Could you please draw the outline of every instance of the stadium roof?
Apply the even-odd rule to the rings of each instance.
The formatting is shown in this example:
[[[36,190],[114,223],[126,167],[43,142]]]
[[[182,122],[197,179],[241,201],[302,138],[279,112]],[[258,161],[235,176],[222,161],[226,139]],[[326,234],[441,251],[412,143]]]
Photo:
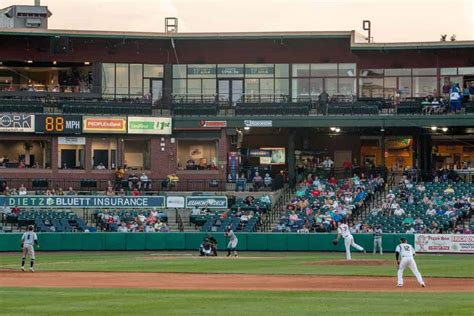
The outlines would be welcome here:
[[[308,31],[300,32],[232,32],[218,33],[214,32],[204,33],[170,33],[148,32],[131,32],[109,31],[83,30],[39,29],[0,29],[0,35],[21,36],[62,36],[84,38],[98,38],[158,40],[168,39],[183,40],[224,40],[237,39],[242,40],[265,39],[307,39],[330,38],[350,38],[351,42],[351,49],[356,50],[389,50],[412,49],[440,49],[463,48],[474,48],[474,41],[418,42],[376,43],[367,43],[363,42],[364,36],[354,31],[318,31],[312,32]]]

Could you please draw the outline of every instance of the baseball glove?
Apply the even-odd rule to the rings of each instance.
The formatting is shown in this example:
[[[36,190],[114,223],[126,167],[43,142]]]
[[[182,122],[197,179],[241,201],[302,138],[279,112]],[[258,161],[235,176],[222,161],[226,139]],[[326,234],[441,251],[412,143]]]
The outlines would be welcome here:
[[[337,239],[333,239],[335,240],[332,240],[333,245],[336,246],[338,244],[338,240]]]

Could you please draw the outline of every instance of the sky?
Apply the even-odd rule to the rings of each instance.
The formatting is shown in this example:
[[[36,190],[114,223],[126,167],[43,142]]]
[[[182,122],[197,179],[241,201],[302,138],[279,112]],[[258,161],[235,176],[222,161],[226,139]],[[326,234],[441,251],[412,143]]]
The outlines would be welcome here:
[[[235,32],[284,31],[342,31],[355,30],[362,34],[362,20],[371,20],[374,42],[439,41],[440,34],[456,34],[457,40],[474,40],[474,0],[77,0],[41,0],[41,5],[47,5],[53,14],[49,23],[49,29],[164,32],[164,17],[171,16],[179,18],[179,32]],[[35,0],[0,0],[0,8],[15,4],[33,4]]]

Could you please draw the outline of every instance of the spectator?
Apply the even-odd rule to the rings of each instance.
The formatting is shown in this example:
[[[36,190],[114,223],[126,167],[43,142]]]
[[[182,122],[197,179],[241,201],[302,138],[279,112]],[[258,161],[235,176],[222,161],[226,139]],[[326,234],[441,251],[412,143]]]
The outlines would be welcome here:
[[[115,196],[115,192],[112,187],[113,186],[109,186],[107,189],[106,194],[106,196]]]
[[[405,211],[397,204],[395,209],[393,213],[396,216],[403,216],[405,215]]]
[[[258,174],[260,173],[256,172],[254,178],[252,179],[253,187],[254,191],[258,191],[263,185],[263,178]]]
[[[133,173],[129,175],[128,180],[128,185],[130,190],[134,189],[135,188],[138,186],[139,179],[136,174],[137,173]]]
[[[100,162],[96,167],[97,170],[105,170],[106,168],[102,162]]]
[[[403,224],[406,226],[412,226],[412,225],[414,221],[414,220],[411,215],[412,214],[408,214],[406,218],[404,219]]]
[[[27,195],[28,193],[27,189],[26,188],[22,183],[18,191],[18,195]]]
[[[457,82],[451,89],[450,94],[450,111],[457,113],[459,112],[457,111],[461,111],[461,91]]]
[[[271,188],[272,183],[272,179],[270,175],[268,174],[270,173],[266,173],[263,182],[264,180],[264,184],[266,188]]]
[[[65,194],[62,188],[60,187],[58,190],[57,195],[62,196],[66,195]]]
[[[140,187],[144,189],[145,190],[149,190],[151,187],[151,182],[148,177],[145,173],[142,173],[141,177],[140,175]]]
[[[145,228],[145,232],[148,233],[156,232],[154,227],[152,223],[148,223],[150,224],[147,224]]]
[[[66,195],[77,195],[77,194],[73,189],[72,187],[69,187],[67,192]]]
[[[201,210],[199,209],[197,205],[195,205],[191,211],[191,215],[195,215],[193,216],[199,215],[201,214]]]
[[[128,229],[125,222],[122,222],[120,226],[118,227],[117,232],[123,232],[121,233],[128,232]]]
[[[470,84],[469,89],[470,101],[473,102],[474,102],[474,81],[471,81]]]
[[[454,194],[455,192],[452,186],[450,185],[448,185],[448,186],[444,191],[445,194]]]
[[[327,171],[331,171],[332,167],[334,163],[330,158],[328,155],[325,160],[324,160],[322,164],[325,170]]]
[[[20,208],[17,207],[17,205],[14,205],[11,209],[11,213],[13,216],[18,217],[18,215],[19,215],[21,211]]]
[[[163,224],[159,230],[161,232],[169,232],[170,230],[166,223],[163,223]]]
[[[319,105],[323,108],[321,109],[325,109],[329,101],[329,95],[324,89],[323,92],[319,94],[318,99]]]
[[[236,192],[241,191],[245,191],[245,187],[247,182],[247,179],[246,179],[244,174],[242,173],[238,179],[236,181]]]

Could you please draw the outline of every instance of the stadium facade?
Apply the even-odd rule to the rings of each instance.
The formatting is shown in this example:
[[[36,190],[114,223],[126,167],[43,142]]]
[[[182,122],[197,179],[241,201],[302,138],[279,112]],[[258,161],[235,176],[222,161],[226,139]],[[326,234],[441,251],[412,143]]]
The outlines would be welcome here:
[[[474,82],[474,41],[407,43],[358,43],[356,32],[218,33],[143,33],[26,29],[0,29],[0,155],[3,166],[1,177],[5,179],[114,179],[113,169],[125,165],[158,181],[174,173],[182,180],[225,181],[236,176],[242,169],[258,167],[263,173],[276,173],[285,168],[292,179],[299,161],[323,159],[328,155],[339,168],[347,161],[370,162],[376,166],[396,171],[414,167],[425,171],[442,167],[460,168],[474,159],[474,108],[467,98],[461,113],[425,113],[419,102],[427,97],[449,98],[449,88],[457,82],[462,89]],[[328,102],[321,98],[324,90],[328,95]]]

